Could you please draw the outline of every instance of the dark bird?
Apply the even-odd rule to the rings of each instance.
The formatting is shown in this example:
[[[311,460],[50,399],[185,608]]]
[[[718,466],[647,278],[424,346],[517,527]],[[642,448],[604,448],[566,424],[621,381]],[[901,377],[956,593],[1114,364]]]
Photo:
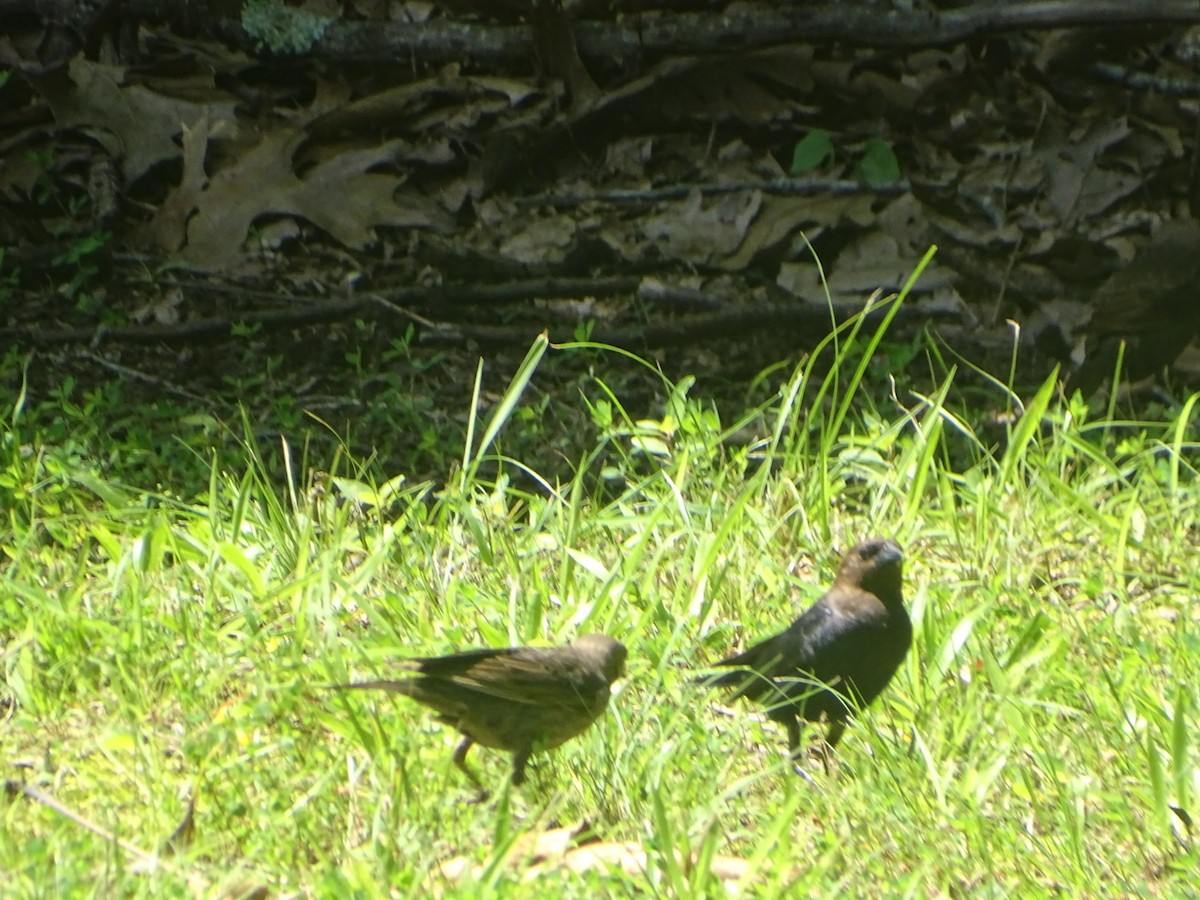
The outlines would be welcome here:
[[[734,697],[745,697],[766,705],[766,715],[786,728],[792,757],[799,755],[802,719],[814,723],[823,717],[830,723],[824,746],[829,750],[839,742],[850,714],[870,703],[890,681],[912,643],[912,625],[902,600],[902,548],[893,540],[873,539],[857,545],[843,559],[832,587],[784,631],[716,664],[739,670],[703,679],[705,685],[737,689]]]
[[[1172,364],[1200,329],[1200,221],[1188,218],[1168,222],[1129,264],[1114,272],[1095,292],[1084,361],[1067,383],[1068,394],[1078,388],[1086,399],[1114,372],[1122,340],[1126,344],[1122,358],[1122,376],[1132,382],[1154,374]]]
[[[412,677],[331,686],[337,689],[377,689],[404,694],[437,711],[441,721],[458,729],[464,736],[453,755],[454,764],[484,793],[481,782],[466,764],[466,755],[473,743],[513,753],[512,783],[519,786],[525,779],[525,767],[531,753],[555,748],[586,730],[606,710],[612,683],[623,675],[627,651],[621,643],[603,634],[588,634],[563,647],[538,648],[528,647],[472,650],[439,657],[416,658],[404,661],[404,668]]]

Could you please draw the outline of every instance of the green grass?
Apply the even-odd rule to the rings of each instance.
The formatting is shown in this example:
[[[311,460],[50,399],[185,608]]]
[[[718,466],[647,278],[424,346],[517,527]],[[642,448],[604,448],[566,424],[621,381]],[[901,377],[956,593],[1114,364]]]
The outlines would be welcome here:
[[[1015,413],[995,447],[964,409],[952,409],[956,371],[946,368],[929,396],[892,396],[862,380],[883,333],[848,329],[819,351],[838,359],[829,377],[816,382],[810,366],[778,374],[774,400],[724,423],[687,380],[670,386],[659,419],[623,406],[618,390],[601,383],[585,404],[596,434],[573,479],[554,484],[503,452],[513,428],[537,428],[536,417],[521,416],[523,390],[545,354],[606,354],[591,344],[552,349],[538,341],[490,417],[470,422],[460,465],[436,486],[391,473],[379,484],[345,452],[323,461],[286,458],[286,479],[273,476],[253,438],[211,460],[208,489],[191,498],[113,480],[69,435],[28,433],[19,396],[0,444],[0,636],[5,686],[0,692],[0,738],[7,779],[29,785],[133,846],[157,855],[194,800],[193,840],[152,865],[43,804],[12,796],[0,824],[4,896],[198,896],[263,884],[282,896],[408,896],[435,886],[448,896],[747,895],[1196,895],[1200,862],[1187,821],[1200,815],[1200,761],[1195,736],[1200,649],[1200,488],[1195,397],[1160,421],[1090,420],[1085,406],[1055,398],[1052,379],[1024,403],[996,382],[994,403]],[[781,628],[831,580],[838,549],[869,535],[895,536],[907,548],[906,595],[916,626],[915,646],[892,686],[850,729],[829,772],[811,765],[809,780],[790,773],[780,730],[740,704],[731,711],[689,683],[692,673],[738,644]],[[506,788],[507,758],[480,748],[471,754],[496,796],[480,806],[449,756],[458,737],[406,699],[322,692],[321,684],[386,672],[391,659],[479,645],[560,642],[590,630],[614,634],[630,648],[629,675],[596,728],[535,762],[525,788]],[[603,840],[629,842],[647,853],[643,872],[550,873],[522,883],[526,863],[504,861],[519,836],[586,820]],[[734,886],[713,873],[717,856],[745,858],[749,872]],[[474,865],[460,884],[439,879],[438,865],[463,855]],[[746,445],[726,440],[749,427],[762,439]]]

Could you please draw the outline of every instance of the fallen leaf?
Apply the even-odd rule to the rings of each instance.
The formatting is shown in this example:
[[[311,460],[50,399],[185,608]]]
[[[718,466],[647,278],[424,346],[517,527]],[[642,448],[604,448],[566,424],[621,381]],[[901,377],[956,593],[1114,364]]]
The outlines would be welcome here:
[[[341,152],[298,174],[295,167],[295,154],[309,137],[302,128],[290,128],[271,133],[241,159],[212,176],[187,227],[187,244],[182,253],[183,261],[198,269],[210,271],[226,268],[241,258],[243,242],[256,218],[268,215],[290,215],[305,219],[348,247],[361,248],[373,240],[375,226],[449,228],[449,217],[430,200],[413,195],[394,196],[404,181],[396,175],[369,172],[373,166],[391,162],[397,142]]]
[[[123,86],[124,68],[90,62],[82,57],[75,57],[68,68],[69,80],[50,76],[34,80],[49,103],[60,126],[83,127],[93,134],[120,162],[125,184],[132,184],[157,163],[178,158],[181,152],[175,140],[184,123],[199,121],[206,116],[211,123],[223,122],[226,136],[232,136],[237,130],[233,101],[217,91],[213,100],[204,103],[182,100],[155,93],[139,85]]]

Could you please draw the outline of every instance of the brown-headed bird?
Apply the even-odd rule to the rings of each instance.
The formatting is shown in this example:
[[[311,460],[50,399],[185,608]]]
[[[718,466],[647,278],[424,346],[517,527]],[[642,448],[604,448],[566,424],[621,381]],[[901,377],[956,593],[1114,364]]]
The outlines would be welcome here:
[[[563,647],[538,648],[530,647],[472,650],[439,657],[413,658],[404,662],[404,670],[413,674],[406,678],[334,685],[336,689],[378,689],[403,694],[439,712],[439,720],[458,729],[464,736],[453,755],[454,764],[484,793],[481,782],[464,760],[473,743],[513,753],[512,783],[519,786],[525,779],[525,766],[532,753],[557,747],[586,730],[606,710],[612,683],[623,675],[627,651],[621,643],[606,635],[588,634]]]
[[[830,750],[839,742],[850,714],[870,703],[888,684],[909,649],[912,639],[912,625],[902,600],[902,549],[895,541],[875,538],[857,545],[843,558],[832,588],[782,632],[716,664],[722,667],[735,667],[739,670],[703,679],[704,685],[737,688],[734,697],[744,697],[765,704],[768,717],[786,727],[792,757],[799,755],[802,719],[814,723],[823,717],[830,723],[824,746]]]

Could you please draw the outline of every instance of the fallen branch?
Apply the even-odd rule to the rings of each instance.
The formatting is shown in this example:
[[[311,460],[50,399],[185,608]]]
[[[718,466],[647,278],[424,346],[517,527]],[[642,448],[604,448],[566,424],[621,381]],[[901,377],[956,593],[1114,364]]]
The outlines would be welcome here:
[[[630,14],[617,21],[578,21],[573,28],[580,57],[590,64],[625,66],[648,56],[722,54],[784,45],[838,42],[849,45],[912,49],[950,44],[1003,32],[1077,27],[1200,23],[1200,5],[1189,0],[1028,0],[1001,4],[981,3],[946,10],[885,8],[874,5],[833,2],[718,12]],[[471,67],[494,68],[510,64],[528,65],[534,38],[528,25],[495,25],[442,18],[418,23],[332,21],[308,54],[329,60],[365,63],[468,63]],[[253,52],[255,44],[236,20],[205,18],[203,6],[164,4],[159,0],[129,0],[120,6],[125,18],[149,21],[170,21],[185,29],[209,29]],[[80,13],[78,0],[0,0],[0,18],[40,16],[44,20],[71,23],[78,31],[86,31],[91,19]]]
[[[720,54],[799,43],[839,42],[860,46],[915,48],[950,44],[1000,32],[1085,26],[1148,24],[1184,24],[1200,22],[1200,6],[1189,0],[1032,0],[1000,4],[977,4],[949,10],[910,10],[843,3],[807,4],[770,9],[755,8],[721,13],[634,15],[617,22],[583,21],[574,25],[579,56],[590,64],[624,65],[647,56]],[[321,57],[350,62],[394,62],[397,58],[434,62],[470,61],[483,67],[528,60],[533,36],[527,26],[489,27],[483,24],[436,20],[422,23],[333,23],[314,49]]]
[[[390,294],[306,304],[282,309],[250,310],[230,316],[194,320],[170,325],[79,328],[50,331],[28,326],[0,329],[0,341],[43,347],[83,342],[93,348],[106,343],[171,344],[232,339],[235,325],[269,331],[344,320],[375,307],[419,326],[418,341],[423,344],[459,344],[469,341],[489,345],[526,344],[531,335],[548,329],[556,343],[574,338],[575,330],[593,320],[583,319],[553,323],[545,321],[558,315],[504,325],[489,325],[436,321],[395,302],[406,297],[408,291],[397,291]],[[840,325],[863,311],[860,304],[835,304],[832,309],[822,304],[800,302],[781,304],[733,306],[700,292],[671,289],[660,284],[643,285],[638,292],[643,299],[712,309],[716,311],[682,316],[665,321],[616,326],[597,321],[588,331],[591,340],[628,348],[656,347],[703,341],[722,341],[761,331],[794,328],[798,343],[815,342],[826,335],[835,322]],[[960,317],[958,313],[905,307],[898,312],[896,322]],[[501,285],[491,287],[493,301],[504,294],[503,302],[545,295],[506,293]],[[867,313],[868,324],[883,314],[879,306]]]
[[[826,178],[781,178],[748,182],[682,183],[653,188],[585,191],[551,192],[513,198],[519,207],[545,207],[559,208],[575,206],[590,202],[634,205],[684,199],[696,192],[705,197],[755,191],[778,196],[846,195],[864,193],[875,195],[901,195],[912,189],[912,184],[906,179],[882,185],[871,185],[861,180]],[[921,186],[935,189],[948,187],[943,183],[932,183]]]
[[[733,339],[758,332],[778,334],[782,329],[788,329],[797,346],[812,346],[826,336],[834,326],[842,326],[864,311],[860,304],[835,304],[832,310],[824,305],[798,302],[794,304],[777,304],[728,309],[713,313],[684,316],[665,322],[629,325],[595,324],[587,333],[587,340],[632,350]],[[523,346],[537,333],[548,331],[551,343],[562,343],[575,339],[574,331],[535,321],[502,325],[484,325],[437,323],[435,327],[420,332],[420,344],[457,344],[470,341],[489,346]],[[907,307],[900,308],[893,320],[894,326],[945,318],[959,319],[958,313]],[[865,327],[872,327],[882,320],[888,304],[884,303],[865,313]]]

